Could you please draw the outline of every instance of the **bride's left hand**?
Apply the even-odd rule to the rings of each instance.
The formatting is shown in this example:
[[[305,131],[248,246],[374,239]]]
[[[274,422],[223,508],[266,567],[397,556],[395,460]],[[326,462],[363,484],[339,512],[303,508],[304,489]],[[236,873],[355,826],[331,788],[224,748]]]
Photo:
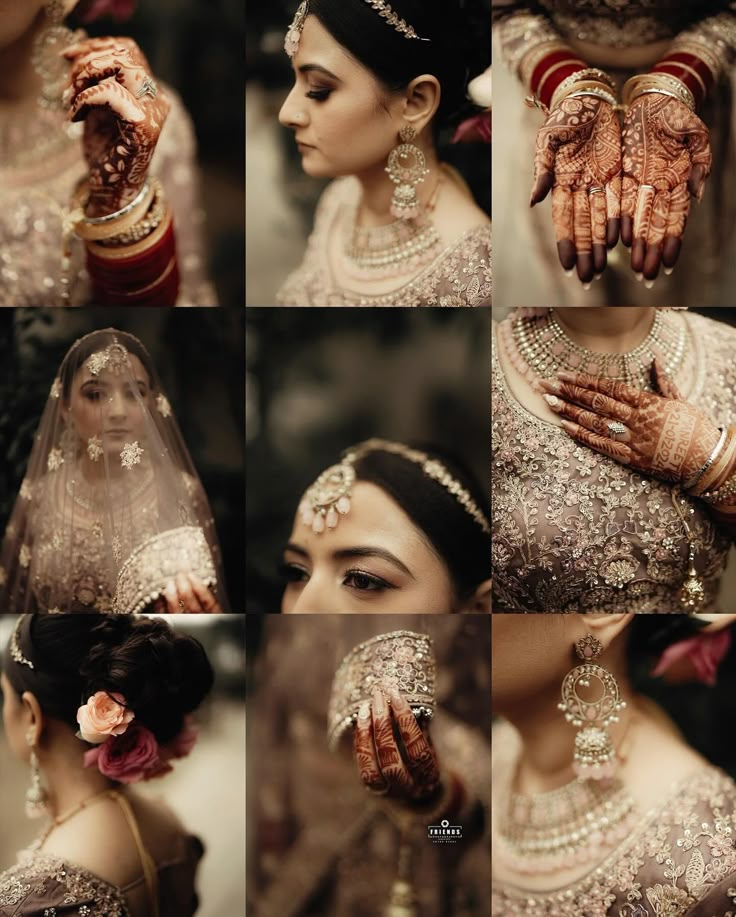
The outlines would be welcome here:
[[[163,606],[162,611],[174,614],[183,613],[222,613],[222,609],[215,596],[206,584],[193,573],[181,573],[169,582],[161,597]]]
[[[581,373],[559,372],[557,381],[542,380],[546,403],[562,420],[562,427],[572,438],[594,450],[642,473],[665,481],[683,484],[698,474],[719,441],[719,429],[703,411],[682,399],[675,386],[655,359],[652,375],[660,394],[641,391],[624,383]],[[608,425],[617,421],[624,426],[623,432],[612,431]]]

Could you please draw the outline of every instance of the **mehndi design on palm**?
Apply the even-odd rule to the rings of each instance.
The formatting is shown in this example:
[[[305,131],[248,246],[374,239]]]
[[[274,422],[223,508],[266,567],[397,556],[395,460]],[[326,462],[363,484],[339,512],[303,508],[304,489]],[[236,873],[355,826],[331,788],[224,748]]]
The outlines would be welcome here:
[[[608,249],[614,246],[618,238],[620,210],[621,176],[621,130],[617,116],[609,103],[593,96],[566,97],[551,113],[537,133],[534,166],[535,182],[530,201],[531,207],[543,200],[551,189],[553,222],[560,261],[565,270],[577,269],[578,278],[586,284],[605,269]]]
[[[85,121],[83,148],[89,168],[90,199],[87,208],[87,216],[99,216],[117,211],[134,199],[144,184],[153,154],[170,107],[166,94],[153,82],[147,60],[136,44],[128,38],[97,38],[78,43],[66,51],[65,55],[72,65],[69,88],[65,94],[65,100],[69,106],[71,121]]]
[[[621,237],[624,244],[631,247],[631,266],[634,271],[649,280],[655,279],[661,266],[672,269],[678,257],[690,206],[690,194],[700,200],[712,163],[708,129],[699,117],[680,101],[660,93],[647,93],[636,98],[628,109],[623,126],[623,178],[621,212]]]

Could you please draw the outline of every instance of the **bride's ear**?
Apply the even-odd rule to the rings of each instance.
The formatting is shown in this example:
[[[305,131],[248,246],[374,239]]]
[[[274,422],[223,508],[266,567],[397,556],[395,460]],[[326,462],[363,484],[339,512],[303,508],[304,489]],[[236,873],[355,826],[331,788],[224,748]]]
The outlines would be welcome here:
[[[460,609],[461,612],[465,612],[490,614],[492,609],[491,600],[492,580],[488,579],[480,584],[469,599],[464,602]]]
[[[408,85],[405,91],[406,98],[405,102],[404,119],[419,135],[433,119],[439,106],[441,97],[441,88],[436,76],[425,74],[414,78]]]
[[[37,746],[43,731],[44,721],[44,717],[39,703],[35,695],[31,691],[26,691],[21,695],[22,713],[24,720],[26,738],[29,746]]]

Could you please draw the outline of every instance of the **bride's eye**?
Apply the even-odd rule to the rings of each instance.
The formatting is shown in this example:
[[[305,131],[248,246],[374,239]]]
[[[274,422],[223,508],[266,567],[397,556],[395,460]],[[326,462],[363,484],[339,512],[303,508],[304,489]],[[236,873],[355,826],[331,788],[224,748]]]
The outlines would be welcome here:
[[[304,567],[295,563],[284,562],[278,565],[278,573],[281,579],[288,583],[305,582],[309,579],[309,571]]]
[[[102,393],[98,390],[85,390],[85,397],[89,400],[93,402],[97,402],[102,398]]]
[[[319,102],[323,102],[327,100],[333,89],[316,89],[314,90],[310,90],[306,93],[306,97],[315,100]]]
[[[397,588],[380,577],[365,572],[358,569],[346,571],[346,574],[342,584],[358,591],[364,591],[369,592]]]

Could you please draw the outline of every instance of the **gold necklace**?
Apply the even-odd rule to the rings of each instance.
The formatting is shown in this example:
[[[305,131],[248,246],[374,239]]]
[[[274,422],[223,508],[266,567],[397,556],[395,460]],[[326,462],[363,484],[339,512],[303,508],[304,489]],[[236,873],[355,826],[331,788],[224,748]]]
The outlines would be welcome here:
[[[52,820],[34,846],[38,849],[42,847],[54,829],[58,827],[86,808],[106,797],[111,797],[119,791],[111,788],[96,794],[83,800],[75,806],[53,819]]]
[[[419,268],[430,260],[440,243],[440,237],[431,219],[443,179],[441,170],[436,185],[421,217],[410,220],[397,220],[385,226],[367,227],[358,225],[359,202],[355,204],[344,235],[342,252],[346,273],[357,279],[371,280],[405,274],[411,268]]]
[[[630,351],[618,353],[597,352],[584,348],[571,339],[551,309],[545,315],[531,318],[518,314],[513,320],[508,349],[516,367],[525,377],[551,377],[561,370],[581,372],[615,381],[621,381],[645,391],[653,391],[651,368],[656,355],[664,362],[665,373],[672,379],[682,366],[687,346],[687,324],[681,317],[656,310],[651,329],[642,343]]]

